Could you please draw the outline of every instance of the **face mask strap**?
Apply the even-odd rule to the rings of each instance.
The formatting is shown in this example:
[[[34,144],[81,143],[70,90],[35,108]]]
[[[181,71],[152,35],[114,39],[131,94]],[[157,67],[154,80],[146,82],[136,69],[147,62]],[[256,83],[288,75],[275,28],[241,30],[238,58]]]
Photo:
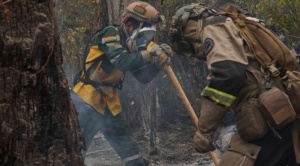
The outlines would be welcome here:
[[[130,43],[132,44],[127,46],[130,48],[131,52],[137,52],[137,50],[136,39],[140,31],[143,24],[143,22],[140,22],[139,26],[136,33],[135,34],[133,38],[132,37],[133,33],[128,39],[131,41],[126,43]]]

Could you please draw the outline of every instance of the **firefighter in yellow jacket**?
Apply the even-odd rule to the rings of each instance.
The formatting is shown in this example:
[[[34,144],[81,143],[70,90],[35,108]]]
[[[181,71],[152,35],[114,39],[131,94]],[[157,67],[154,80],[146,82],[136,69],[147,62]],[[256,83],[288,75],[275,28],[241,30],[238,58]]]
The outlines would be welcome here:
[[[237,126],[237,131],[233,136],[219,163],[220,166],[251,166],[255,165],[266,166],[270,166],[297,165],[293,148],[292,133],[292,125],[290,122],[280,129],[275,129],[268,125],[266,120],[260,112],[258,104],[258,96],[262,91],[274,88],[273,82],[261,71],[261,67],[251,51],[246,41],[242,36],[232,19],[223,15],[216,15],[216,11],[198,4],[193,4],[180,8],[172,18],[172,24],[169,32],[171,37],[172,47],[177,52],[186,56],[202,59],[206,61],[210,73],[207,78],[208,82],[201,94],[202,101],[198,125],[198,129],[194,136],[193,142],[196,150],[201,153],[204,153],[215,150],[213,139],[213,135],[223,118],[227,110],[232,109],[235,111],[235,115]],[[296,65],[290,67],[296,70]],[[257,82],[262,79],[264,82]],[[248,19],[256,19],[250,17]],[[219,8],[224,9],[225,7]]]
[[[132,134],[122,112],[121,106],[117,93],[117,89],[122,89],[122,82],[125,72],[130,71],[141,83],[146,83],[152,80],[156,75],[169,61],[169,57],[173,55],[169,46],[165,44],[157,44],[153,42],[156,31],[156,26],[161,20],[156,9],[149,4],[145,2],[138,1],[131,4],[127,7],[123,15],[121,26],[109,26],[100,31],[94,40],[90,48],[85,61],[85,66],[83,67],[81,77],[77,80],[71,93],[71,97],[77,110],[81,129],[85,142],[85,150],[81,152],[85,156],[86,151],[96,133],[100,131],[108,141],[127,166],[143,166],[147,164],[141,156],[139,147]]]

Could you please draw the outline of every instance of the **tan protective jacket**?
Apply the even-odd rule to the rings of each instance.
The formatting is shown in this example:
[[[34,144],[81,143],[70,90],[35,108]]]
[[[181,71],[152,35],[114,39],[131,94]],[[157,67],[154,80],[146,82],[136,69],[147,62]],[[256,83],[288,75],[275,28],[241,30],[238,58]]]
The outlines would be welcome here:
[[[233,110],[247,97],[252,97],[257,95],[258,91],[251,93],[252,96],[245,96],[246,93],[241,93],[248,88],[245,84],[247,78],[245,77],[247,70],[247,66],[251,61],[251,63],[256,61],[247,44],[243,39],[239,31],[234,23],[230,18],[222,16],[217,17],[210,17],[203,22],[203,20],[189,20],[187,26],[195,30],[185,28],[184,36],[186,40],[192,39],[190,40],[200,39],[200,42],[193,42],[193,46],[195,49],[195,56],[198,58],[207,60],[207,64],[210,74],[208,77],[208,83],[201,95],[209,99],[219,105],[223,105],[224,109],[233,108]],[[242,163],[245,165],[254,165],[254,162],[260,150],[260,147],[249,143],[241,139],[238,133],[233,136],[227,151],[235,153],[225,153],[221,161],[220,165],[238,165]],[[214,116],[219,113],[221,117],[225,115],[218,110],[201,110],[201,112],[208,112]],[[210,127],[212,125],[199,125],[199,127],[204,126]],[[192,28],[194,27],[199,27],[199,24],[201,28]],[[216,122],[207,122],[213,124]],[[201,129],[205,131],[210,129]]]

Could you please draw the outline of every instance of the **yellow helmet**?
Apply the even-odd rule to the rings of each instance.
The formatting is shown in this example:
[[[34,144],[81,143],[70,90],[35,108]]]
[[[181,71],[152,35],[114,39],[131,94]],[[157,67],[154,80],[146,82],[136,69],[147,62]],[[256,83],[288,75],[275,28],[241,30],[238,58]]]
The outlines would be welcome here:
[[[152,6],[149,3],[141,1],[137,1],[130,4],[128,6],[125,10],[124,14],[123,15],[122,22],[125,23],[130,18],[136,19],[137,21],[141,22],[145,22],[153,24],[161,21],[161,19],[159,15],[159,12]]]

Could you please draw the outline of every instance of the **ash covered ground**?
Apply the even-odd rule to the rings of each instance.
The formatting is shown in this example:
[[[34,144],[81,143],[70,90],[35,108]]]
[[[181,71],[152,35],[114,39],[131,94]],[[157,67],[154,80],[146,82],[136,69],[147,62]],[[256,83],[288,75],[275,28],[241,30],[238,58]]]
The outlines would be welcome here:
[[[136,131],[134,133],[140,146],[143,155],[147,160],[150,166],[212,166],[214,165],[208,153],[206,154],[201,154],[195,151],[192,145],[192,141],[195,131],[195,127],[190,123],[177,122],[174,124],[170,124],[166,125],[161,129],[156,132],[156,141],[151,141],[156,145],[150,146],[150,135],[144,132]],[[102,134],[98,133],[95,137],[91,145],[88,150],[85,160],[85,164],[88,166],[124,166],[123,162],[120,158],[114,151]],[[219,158],[227,145],[232,135],[235,130],[235,126],[232,119],[228,114],[223,121],[222,124],[216,132],[214,136],[217,147],[215,151],[216,154]]]

